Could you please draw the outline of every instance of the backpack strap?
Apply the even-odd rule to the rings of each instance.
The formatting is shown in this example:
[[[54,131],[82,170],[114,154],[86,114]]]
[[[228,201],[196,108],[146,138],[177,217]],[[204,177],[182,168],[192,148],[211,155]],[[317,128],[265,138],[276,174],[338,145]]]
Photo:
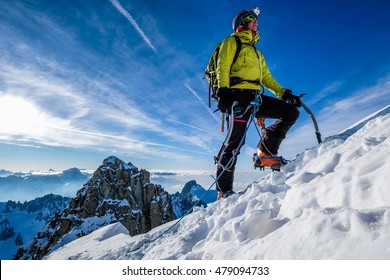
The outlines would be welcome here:
[[[230,80],[231,85],[236,85],[241,83],[245,81],[246,82],[253,83],[257,85],[261,84],[259,80],[246,80],[236,77],[231,77]],[[232,36],[236,39],[237,47],[236,52],[234,57],[233,60],[230,71],[230,73],[233,65],[236,61],[240,52],[242,47],[242,43],[238,36],[234,36],[234,35]],[[257,49],[255,46],[247,43],[243,43],[252,47],[254,47],[253,48],[258,59],[260,60],[259,53],[258,55]]]
[[[242,43],[238,36],[232,36],[235,38],[236,42],[236,50],[235,55],[233,59],[233,61],[231,66],[232,68],[232,66],[236,61],[240,52],[242,47]]]
[[[211,98],[216,99],[216,93],[214,85],[216,81],[216,74],[217,60],[219,55],[220,47],[221,43],[218,43],[212,55],[209,60],[208,65],[205,71],[205,78],[207,78],[209,82],[209,109],[211,106]],[[236,51],[231,65],[230,72],[234,63],[235,63],[242,48],[242,43],[239,37],[237,36],[231,35],[235,38],[236,42]]]

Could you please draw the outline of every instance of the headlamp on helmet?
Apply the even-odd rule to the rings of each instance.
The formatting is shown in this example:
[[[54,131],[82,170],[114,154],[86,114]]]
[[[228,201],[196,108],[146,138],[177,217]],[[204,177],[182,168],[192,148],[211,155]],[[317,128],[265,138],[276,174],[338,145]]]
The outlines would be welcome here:
[[[233,20],[232,25],[233,31],[235,31],[241,26],[245,27],[249,22],[253,20],[257,20],[260,13],[260,9],[257,7],[252,10],[244,10],[239,13]]]

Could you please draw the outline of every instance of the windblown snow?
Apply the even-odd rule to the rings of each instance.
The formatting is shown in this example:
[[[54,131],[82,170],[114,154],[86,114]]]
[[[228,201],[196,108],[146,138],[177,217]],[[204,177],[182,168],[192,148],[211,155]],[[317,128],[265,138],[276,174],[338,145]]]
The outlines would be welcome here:
[[[209,204],[207,208],[196,208],[194,212],[179,221],[174,221],[156,228],[146,234],[130,237],[124,227],[119,223],[108,225],[72,242],[67,244],[48,255],[46,259],[279,259],[390,259],[390,125],[390,105],[338,135],[328,138],[321,144],[300,154],[280,172],[271,173],[244,189],[224,200]]]

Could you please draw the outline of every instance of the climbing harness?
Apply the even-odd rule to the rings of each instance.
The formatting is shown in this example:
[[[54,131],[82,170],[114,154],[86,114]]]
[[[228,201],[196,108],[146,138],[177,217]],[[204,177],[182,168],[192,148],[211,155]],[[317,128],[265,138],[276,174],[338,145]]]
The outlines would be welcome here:
[[[262,93],[259,91],[257,92],[253,101],[246,108],[245,112],[251,108],[252,110],[250,118],[248,122],[242,138],[239,143],[237,147],[238,148],[233,151],[233,155],[225,166],[224,165],[222,171],[217,178],[211,176],[214,180],[212,184],[209,187],[187,211],[184,215],[177,220],[177,221],[164,231],[154,238],[133,249],[130,250],[129,253],[135,252],[142,248],[146,244],[150,244],[162,237],[180,223],[186,216],[192,212],[194,208],[210,190],[216,183],[218,188],[218,181],[222,175],[226,172],[230,172],[233,163],[237,156],[240,149],[244,142],[245,137],[250,126],[254,121],[256,124],[255,118],[255,113],[260,105],[262,101],[260,96],[264,93],[264,89],[262,86]],[[232,106],[231,113],[229,117],[231,122],[228,122],[228,132],[226,137],[218,154],[218,156],[214,157],[216,163],[218,163],[222,149],[226,142],[229,138],[232,132],[234,123],[231,120],[234,120],[234,107],[238,105],[235,101]],[[313,114],[305,104],[301,103],[301,105],[311,118],[314,124],[318,142],[321,143],[321,135],[319,131],[318,125]],[[281,161],[282,166],[288,162],[281,157],[278,157]],[[262,135],[257,126],[255,125],[257,131],[260,137]],[[264,124],[260,127],[264,128]],[[299,96],[302,98],[303,94]],[[261,122],[265,122],[262,119]]]
[[[189,214],[191,213],[194,208],[201,200],[212,187],[217,183],[219,179],[224,173],[225,172],[229,169],[225,167],[222,171],[217,178],[211,177],[215,180],[213,182],[205,192],[198,199],[185,214],[181,217],[173,224],[170,227],[154,238],[143,244],[127,252],[131,253],[137,251],[143,247],[143,245],[152,243],[163,236],[171,230],[177,225],[181,222],[181,220]],[[254,118],[254,113],[257,109],[261,102],[261,98],[258,93],[257,93],[254,100],[250,103],[250,106],[253,107],[253,111],[252,111],[250,119],[248,122],[246,129],[242,138],[238,146],[238,147],[242,147],[247,132],[252,122],[254,122],[255,116]],[[229,161],[226,165],[226,166],[231,167],[233,161],[237,155],[233,154],[233,155]]]

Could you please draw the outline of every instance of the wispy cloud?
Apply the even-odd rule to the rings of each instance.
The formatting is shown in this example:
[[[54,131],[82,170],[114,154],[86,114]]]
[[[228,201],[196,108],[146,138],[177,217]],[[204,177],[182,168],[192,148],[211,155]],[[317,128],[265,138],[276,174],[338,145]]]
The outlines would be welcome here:
[[[380,109],[390,104],[390,73],[377,81],[375,85],[359,89],[353,93],[347,98],[335,102],[329,106],[325,107],[320,112],[314,112],[316,118],[323,138],[337,134],[358,121]],[[288,156],[293,156],[307,148],[317,144],[313,125],[310,119],[302,109],[301,114],[299,119],[303,122],[289,134],[281,147],[281,154]]]
[[[143,39],[150,48],[156,53],[157,53],[157,51],[151,41],[138,24],[135,19],[131,16],[129,12],[126,11],[120,3],[116,0],[110,0],[110,1],[113,5],[122,15],[126,17],[126,18],[133,26]]]
[[[317,102],[322,100],[327,97],[331,94],[336,92],[340,90],[340,88],[343,84],[343,82],[341,81],[336,81],[327,86],[319,92],[314,95],[314,98],[311,98],[307,105],[313,104]]]
[[[4,143],[25,146],[41,146],[68,147],[86,149],[94,149],[104,151],[125,151],[129,154],[148,156],[152,156],[157,154],[161,157],[176,158],[188,158],[188,152],[193,153],[202,154],[202,151],[186,149],[176,146],[134,138],[120,134],[115,134],[112,130],[110,134],[105,134],[101,132],[91,132],[83,130],[70,121],[52,115],[32,102],[23,98],[6,95],[0,96],[0,119],[8,121],[2,123],[2,129],[0,133],[0,140]]]
[[[209,147],[206,143],[208,137],[193,137],[197,133],[186,134],[182,131],[163,124],[161,119],[153,116],[151,118],[145,110],[126,96],[108,85],[106,81],[91,79],[83,73],[75,76],[73,72],[61,68],[53,62],[47,64],[56,68],[57,76],[49,69],[42,70],[38,65],[27,64],[22,67],[17,67],[3,60],[0,77],[6,87],[0,90],[1,96],[1,118],[9,120],[3,125],[0,138],[3,142],[24,145],[29,142],[33,145],[43,145],[104,150],[119,150],[143,156],[156,154],[170,158],[179,158],[188,157],[188,153],[202,154]],[[167,141],[178,144],[175,145],[163,144]],[[150,141],[150,139],[160,139],[161,141]]]
[[[343,115],[350,116],[352,112],[362,117],[372,112],[372,110],[376,110],[389,104],[390,100],[390,73],[383,77],[378,80],[375,85],[357,90],[349,97],[336,102],[322,110],[322,114],[327,118],[335,116],[339,117]]]

